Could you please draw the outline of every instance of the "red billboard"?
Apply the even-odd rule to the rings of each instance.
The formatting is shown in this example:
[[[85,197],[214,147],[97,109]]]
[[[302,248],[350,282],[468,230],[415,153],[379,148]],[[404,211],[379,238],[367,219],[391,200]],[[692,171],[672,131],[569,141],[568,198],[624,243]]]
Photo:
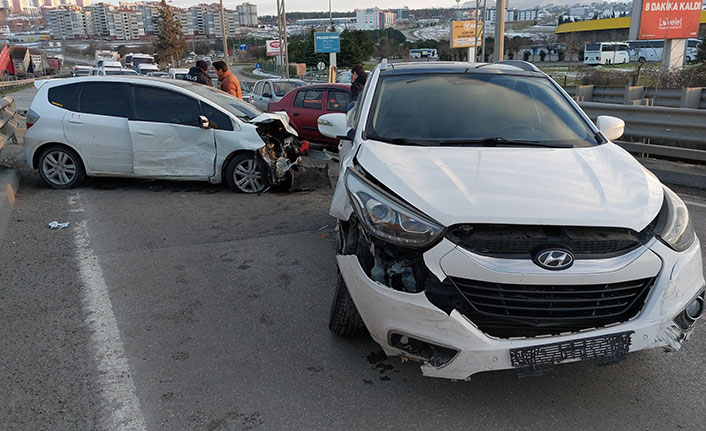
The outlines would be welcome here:
[[[699,26],[702,4],[702,0],[677,0],[655,1],[646,0],[643,2],[639,32],[639,39],[681,39],[694,38],[698,36]]]

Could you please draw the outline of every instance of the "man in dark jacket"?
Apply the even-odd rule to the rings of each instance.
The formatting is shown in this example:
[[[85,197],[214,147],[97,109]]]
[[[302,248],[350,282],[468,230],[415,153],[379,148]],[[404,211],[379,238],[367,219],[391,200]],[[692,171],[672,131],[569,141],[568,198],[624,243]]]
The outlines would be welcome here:
[[[352,101],[356,101],[360,93],[363,89],[367,80],[367,74],[362,64],[357,64],[352,68],[351,91]]]
[[[213,86],[212,80],[207,73],[208,69],[208,65],[205,60],[200,60],[196,62],[196,66],[190,68],[188,73],[183,79],[203,84],[210,86]]]

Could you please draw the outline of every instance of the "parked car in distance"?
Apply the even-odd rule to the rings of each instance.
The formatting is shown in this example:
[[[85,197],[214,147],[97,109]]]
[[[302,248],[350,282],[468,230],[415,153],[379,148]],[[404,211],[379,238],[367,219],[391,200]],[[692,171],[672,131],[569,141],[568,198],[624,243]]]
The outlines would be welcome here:
[[[90,72],[90,76],[121,76],[123,75],[128,76],[132,76],[137,75],[137,72],[131,69],[124,68],[120,68],[108,67],[107,68],[101,67],[95,67],[97,68],[92,68]]]
[[[239,80],[241,87],[241,93],[244,101],[250,103],[251,101],[252,83],[247,81]]]
[[[390,64],[384,59],[371,74],[350,115],[335,113],[320,116],[319,131],[330,137],[340,136],[340,173],[329,212],[338,220],[337,262],[338,270],[328,329],[346,338],[369,333],[387,355],[413,359],[422,363],[421,370],[425,376],[464,380],[479,372],[512,369],[525,376],[548,371],[557,364],[582,360],[615,365],[632,352],[656,348],[678,350],[689,337],[704,309],[705,285],[701,249],[686,204],[624,149],[613,143],[623,135],[625,123],[616,117],[598,116],[595,124],[557,83],[531,63],[516,61],[481,64],[435,62]],[[674,366],[658,359],[648,371],[659,372],[659,367]]]
[[[187,68],[170,68],[168,72],[168,77],[172,79],[174,79],[183,80],[184,78],[188,73],[189,69]]]
[[[75,65],[72,69],[72,76],[76,77],[81,76],[89,76],[91,72],[92,68],[91,66],[79,65]]]
[[[137,73],[141,75],[146,75],[149,73],[158,72],[159,70],[158,66],[154,64],[148,63],[141,63],[136,66]]]
[[[301,87],[307,85],[304,81],[296,79],[263,79],[255,82],[251,95],[251,103],[259,109],[266,111],[269,103],[278,101],[294,88]]]
[[[95,66],[98,68],[102,67],[107,68],[123,68],[122,63],[116,60],[112,60],[100,59],[101,60],[97,60]]]
[[[323,136],[318,129],[317,120],[322,115],[335,112],[344,113],[351,100],[350,84],[315,84],[297,88],[289,92],[279,101],[269,103],[267,111],[272,112],[283,111],[287,113],[291,123],[301,138],[317,143],[328,144],[334,146],[338,145],[338,139]]]
[[[24,137],[25,154],[30,167],[38,170],[41,177],[49,187],[60,189],[75,187],[85,176],[133,177],[208,181],[212,183],[226,182],[234,191],[257,193],[285,178],[290,167],[298,163],[299,140],[284,115],[264,113],[237,98],[210,87],[188,81],[140,77],[114,77],[108,76],[44,80],[34,83],[38,90],[26,117],[27,131]],[[264,153],[265,142],[270,144]],[[287,158],[288,163],[278,163]]]

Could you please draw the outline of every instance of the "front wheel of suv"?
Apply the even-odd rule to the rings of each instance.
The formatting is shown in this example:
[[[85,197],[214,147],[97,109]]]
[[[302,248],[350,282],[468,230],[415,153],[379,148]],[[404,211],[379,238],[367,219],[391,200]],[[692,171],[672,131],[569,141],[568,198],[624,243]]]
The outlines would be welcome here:
[[[330,311],[329,322],[329,327],[330,331],[339,336],[346,338],[355,338],[363,335],[366,331],[365,325],[349,293],[343,277],[339,271],[338,275],[333,300]],[[349,226],[347,234],[343,235],[341,239],[345,239],[345,243],[340,245],[341,254],[346,255],[355,254],[358,247],[358,240],[359,232],[357,226]],[[339,232],[342,232],[342,227],[339,223]]]

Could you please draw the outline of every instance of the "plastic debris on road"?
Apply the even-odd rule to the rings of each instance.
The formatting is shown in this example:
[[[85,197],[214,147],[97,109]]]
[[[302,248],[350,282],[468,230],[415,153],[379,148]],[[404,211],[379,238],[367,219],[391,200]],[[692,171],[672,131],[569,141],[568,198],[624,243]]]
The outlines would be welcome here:
[[[53,221],[48,224],[48,225],[50,229],[63,229],[69,226],[70,223],[68,222],[63,222]]]

